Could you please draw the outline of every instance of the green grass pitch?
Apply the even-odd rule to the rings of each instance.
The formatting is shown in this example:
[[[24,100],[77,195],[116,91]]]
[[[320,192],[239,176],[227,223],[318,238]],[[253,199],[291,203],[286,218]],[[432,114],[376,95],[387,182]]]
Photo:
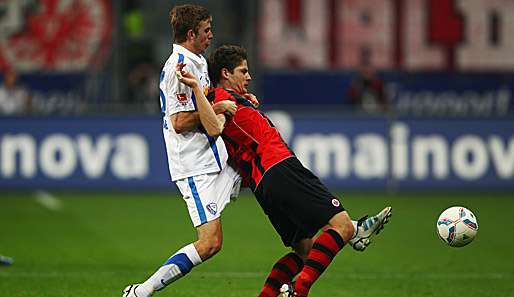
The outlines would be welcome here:
[[[120,296],[125,285],[145,279],[176,250],[194,239],[195,235],[183,202],[175,193],[51,192],[63,204],[59,210],[52,210],[37,202],[33,193],[1,193],[0,197],[0,253],[11,256],[16,260],[13,266],[0,268],[0,296],[19,297],[91,297]],[[366,213],[373,214],[387,204],[393,206],[393,216],[389,224],[364,253],[359,253],[346,246],[310,292],[312,297],[425,297],[432,296],[503,297],[514,296],[514,198],[512,193],[447,193],[435,192],[421,194],[347,193],[341,201],[355,219]],[[282,244],[251,194],[245,193],[240,199],[227,207],[222,217],[224,237],[223,249],[217,256],[196,268],[186,277],[171,285],[155,296],[186,297],[208,296],[215,297],[237,297],[256,296],[267,274],[274,262],[288,251]],[[455,205],[466,205],[477,215],[479,226],[478,236],[470,245],[460,249],[447,247],[435,235],[435,221],[442,209]]]

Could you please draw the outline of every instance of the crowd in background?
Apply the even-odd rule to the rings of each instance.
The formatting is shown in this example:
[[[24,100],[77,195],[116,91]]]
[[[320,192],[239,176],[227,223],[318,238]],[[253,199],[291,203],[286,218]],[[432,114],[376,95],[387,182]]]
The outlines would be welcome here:
[[[0,48],[0,114],[7,116],[25,114],[109,114],[116,113],[159,114],[159,76],[163,62],[169,56],[171,49],[168,19],[168,10],[176,1],[158,0],[153,1],[130,0],[109,2],[108,14],[104,38],[109,47],[100,59],[96,56],[89,66],[81,71],[63,71],[67,66],[59,69],[45,68],[28,71],[26,65],[15,63],[8,68],[4,63],[8,55],[1,52],[9,50]],[[321,97],[331,99],[319,101],[330,105],[329,109],[347,113],[372,114],[395,113],[408,108],[415,109],[418,102],[436,99],[453,98],[460,103],[463,96],[471,107],[490,105],[491,110],[499,109],[495,105],[509,105],[514,82],[512,71],[501,72],[499,87],[493,86],[489,89],[498,89],[498,94],[489,95],[488,90],[473,92],[459,90],[464,96],[443,91],[440,95],[428,94],[422,90],[417,94],[398,87],[397,81],[391,82],[391,75],[384,77],[384,69],[374,64],[370,49],[364,47],[356,67],[341,69],[330,67],[323,69],[311,69],[296,67],[271,70],[268,64],[264,65],[258,39],[261,32],[259,14],[265,13],[263,2],[230,0],[214,1],[193,1],[207,7],[213,15],[213,29],[216,37],[207,54],[219,45],[230,43],[239,44],[248,48],[253,76],[252,90],[263,102],[262,108],[273,108],[276,100],[267,100],[271,92],[280,91],[280,95],[273,97],[296,96],[302,92],[289,87],[288,92],[264,87],[264,80],[269,74],[284,73],[294,80],[299,76],[307,80],[321,73],[345,77],[325,88],[306,86],[312,90],[312,97],[295,102],[295,97],[288,101],[300,107],[309,100],[318,102]],[[0,17],[0,27],[10,28],[12,41],[16,42],[21,30],[31,30],[28,20],[33,14],[38,13],[38,3],[24,7],[20,2],[8,1],[0,4],[0,9],[8,11],[18,4],[21,14],[4,13]],[[298,11],[298,1],[283,1],[291,6],[286,17],[292,25],[298,25],[302,16]],[[375,26],[372,14],[364,14],[359,18],[371,26]],[[481,78],[471,78],[465,83],[470,85]],[[292,33],[301,36],[308,33],[297,30]],[[430,87],[437,89],[438,82],[434,79]],[[412,83],[416,88],[419,81],[424,82],[422,77]],[[19,21],[13,21],[11,15],[18,15]],[[52,62],[60,57],[56,56],[47,58]],[[496,76],[489,80],[498,80]],[[399,94],[392,91],[404,91]]]

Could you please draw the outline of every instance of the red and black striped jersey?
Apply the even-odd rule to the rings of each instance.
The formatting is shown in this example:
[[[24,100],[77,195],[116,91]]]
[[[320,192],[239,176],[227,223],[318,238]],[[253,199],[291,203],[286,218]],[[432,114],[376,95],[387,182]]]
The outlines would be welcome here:
[[[229,156],[229,163],[236,168],[242,177],[245,184],[253,190],[257,187],[263,176],[266,171],[278,163],[294,155],[282,138],[278,131],[268,117],[261,111],[257,109],[244,97],[229,89],[217,88],[211,90],[208,96],[209,101],[216,103],[223,100],[229,100],[234,101],[237,105],[237,110],[235,114],[232,118],[228,119],[222,134]]]

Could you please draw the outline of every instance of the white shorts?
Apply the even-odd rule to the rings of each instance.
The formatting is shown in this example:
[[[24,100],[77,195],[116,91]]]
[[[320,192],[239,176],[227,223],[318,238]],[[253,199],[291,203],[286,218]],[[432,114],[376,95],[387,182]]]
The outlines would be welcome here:
[[[222,211],[232,198],[236,198],[239,193],[241,182],[241,178],[237,172],[231,167],[227,165],[218,173],[214,173],[204,174],[177,180],[176,184],[182,194],[187,206],[192,222],[195,227],[219,218]]]

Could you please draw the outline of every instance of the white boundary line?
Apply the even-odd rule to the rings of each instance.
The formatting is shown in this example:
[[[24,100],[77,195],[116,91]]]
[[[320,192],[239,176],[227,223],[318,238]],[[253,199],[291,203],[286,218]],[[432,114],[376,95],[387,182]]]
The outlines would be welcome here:
[[[39,190],[35,192],[35,201],[42,206],[47,209],[51,211],[57,212],[62,210],[63,206],[62,207],[62,202],[55,196],[46,191],[42,190]]]

